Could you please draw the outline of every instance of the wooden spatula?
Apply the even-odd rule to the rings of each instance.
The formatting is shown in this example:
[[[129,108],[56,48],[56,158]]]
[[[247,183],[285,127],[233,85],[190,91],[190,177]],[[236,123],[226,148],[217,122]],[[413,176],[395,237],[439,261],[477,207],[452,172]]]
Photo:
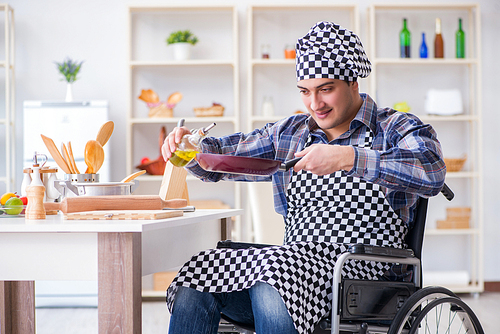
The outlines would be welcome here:
[[[131,174],[120,181],[120,182],[125,183],[132,181],[132,180],[141,175],[147,172],[145,171],[147,170],[143,170],[136,172],[132,174]]]
[[[51,155],[59,167],[67,174],[71,174],[71,171],[65,161],[52,139],[43,135],[41,135],[42,139],[44,142]]]
[[[114,128],[114,123],[111,121],[107,121],[109,122],[104,123],[99,130],[96,139],[103,147],[106,144],[113,132]]]
[[[70,160],[69,153],[65,144],[63,143],[62,142],[61,147],[62,155],[71,173],[71,174],[75,174],[75,170],[74,172],[73,167],[71,164]]]
[[[70,161],[70,162],[72,166],[73,171],[77,173],[75,174],[80,174],[80,172],[76,165],[76,164],[73,153],[71,143],[72,142],[68,141],[68,145],[67,145]]]

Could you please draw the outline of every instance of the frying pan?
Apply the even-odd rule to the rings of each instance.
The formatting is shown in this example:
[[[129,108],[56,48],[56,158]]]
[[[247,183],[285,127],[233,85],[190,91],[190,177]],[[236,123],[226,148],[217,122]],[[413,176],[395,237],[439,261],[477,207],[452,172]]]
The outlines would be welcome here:
[[[196,159],[199,165],[204,169],[208,171],[221,172],[234,174],[255,175],[271,175],[278,171],[287,171],[295,165],[301,158],[295,158],[284,163],[278,160],[258,158],[234,156],[218,154],[198,153]]]

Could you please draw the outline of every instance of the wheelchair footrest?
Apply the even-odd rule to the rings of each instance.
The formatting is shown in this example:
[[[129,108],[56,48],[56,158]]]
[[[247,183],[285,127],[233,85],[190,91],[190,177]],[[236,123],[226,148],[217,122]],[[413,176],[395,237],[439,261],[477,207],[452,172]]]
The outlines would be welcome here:
[[[354,280],[346,279],[342,281],[341,304],[341,319],[346,320],[392,320],[405,301],[415,290],[415,285],[412,283],[365,280]]]

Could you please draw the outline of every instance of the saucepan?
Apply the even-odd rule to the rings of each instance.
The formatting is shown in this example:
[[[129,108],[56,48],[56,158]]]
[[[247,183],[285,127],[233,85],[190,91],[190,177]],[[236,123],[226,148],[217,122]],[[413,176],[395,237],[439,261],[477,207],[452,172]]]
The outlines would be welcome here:
[[[287,171],[295,165],[302,157],[292,159],[284,163],[278,160],[248,157],[234,156],[218,154],[198,153],[196,156],[196,160],[201,167],[206,170],[209,171],[237,174],[250,175],[271,175],[279,171]]]

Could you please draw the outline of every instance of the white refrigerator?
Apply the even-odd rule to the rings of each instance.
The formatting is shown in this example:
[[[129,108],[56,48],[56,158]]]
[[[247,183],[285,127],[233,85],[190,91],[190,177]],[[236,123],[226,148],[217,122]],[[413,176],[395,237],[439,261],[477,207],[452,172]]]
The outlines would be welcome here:
[[[84,157],[85,144],[88,140],[95,139],[99,128],[108,120],[108,101],[98,101],[62,102],[56,101],[24,101],[23,107],[24,113],[24,139],[23,168],[31,167],[33,163],[32,159],[35,151],[47,155],[48,160],[46,166],[57,166],[47,149],[40,136],[42,134],[52,139],[60,150],[61,143],[71,141],[72,149],[77,167],[83,173],[86,168]],[[37,307],[97,307],[97,281],[35,281],[35,302]],[[102,166],[98,173],[101,182],[110,182],[110,167],[109,160],[110,143],[108,142],[104,147],[105,158]],[[64,172],[58,171],[58,179],[64,180]]]

